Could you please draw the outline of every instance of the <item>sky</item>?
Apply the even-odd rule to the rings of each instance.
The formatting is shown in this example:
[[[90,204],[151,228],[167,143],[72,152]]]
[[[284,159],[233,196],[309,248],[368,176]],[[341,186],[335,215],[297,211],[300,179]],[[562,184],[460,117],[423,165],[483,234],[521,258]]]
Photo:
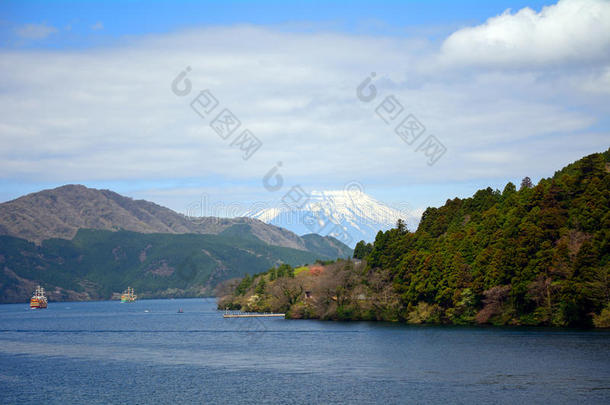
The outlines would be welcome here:
[[[442,205],[447,198],[466,197],[487,186],[500,189],[529,175],[535,182],[585,155],[606,150],[610,143],[610,0],[565,0],[553,1],[354,1],[264,1],[184,2],[162,1],[1,1],[0,6],[0,202],[28,193],[72,183],[113,190],[134,198],[150,200],[183,213],[200,199],[246,210],[259,201],[277,201],[297,186],[304,190],[337,190],[355,186],[379,200],[420,213],[425,207]],[[240,127],[222,127],[227,111]]]

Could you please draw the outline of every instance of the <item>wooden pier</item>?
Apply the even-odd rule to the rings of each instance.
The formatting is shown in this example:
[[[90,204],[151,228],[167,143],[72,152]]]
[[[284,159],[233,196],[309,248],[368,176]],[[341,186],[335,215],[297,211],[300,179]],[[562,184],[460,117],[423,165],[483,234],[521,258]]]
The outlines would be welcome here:
[[[280,317],[284,318],[285,317],[285,313],[252,313],[234,312],[230,312],[226,311],[223,315],[223,318],[242,318],[265,317]]]

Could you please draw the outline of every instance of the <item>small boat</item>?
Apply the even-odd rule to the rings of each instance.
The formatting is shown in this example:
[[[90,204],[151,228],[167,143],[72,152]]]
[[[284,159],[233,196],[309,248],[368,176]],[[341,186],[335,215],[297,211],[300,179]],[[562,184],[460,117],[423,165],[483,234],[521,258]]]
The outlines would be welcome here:
[[[125,290],[121,296],[121,303],[128,303],[135,302],[137,298],[137,296],[135,293],[134,289],[128,286],[127,290]]]
[[[178,313],[183,313],[183,311],[181,307],[177,312]]]
[[[30,308],[35,309],[43,309],[47,308],[47,302],[48,304],[47,298],[45,295],[44,288],[39,285],[34,293],[30,301]]]

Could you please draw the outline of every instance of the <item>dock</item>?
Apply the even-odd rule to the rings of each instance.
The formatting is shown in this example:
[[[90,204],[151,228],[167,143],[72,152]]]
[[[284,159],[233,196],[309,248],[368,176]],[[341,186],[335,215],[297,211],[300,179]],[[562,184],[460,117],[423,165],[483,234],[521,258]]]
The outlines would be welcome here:
[[[238,312],[234,313],[226,312],[223,314],[223,318],[247,318],[270,317],[280,317],[284,318],[285,317],[285,313],[248,313]]]

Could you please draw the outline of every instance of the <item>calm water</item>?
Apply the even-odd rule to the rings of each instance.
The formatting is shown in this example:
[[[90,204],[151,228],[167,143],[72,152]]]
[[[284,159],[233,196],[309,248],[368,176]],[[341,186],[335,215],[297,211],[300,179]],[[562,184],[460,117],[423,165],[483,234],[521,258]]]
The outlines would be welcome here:
[[[274,319],[223,319],[212,300],[191,299],[187,300],[150,300],[127,305],[116,302],[50,303],[48,310],[29,310],[26,304],[0,306],[0,403],[123,403],[128,404],[173,403],[560,403],[610,403],[610,332],[476,328],[419,327],[371,323],[339,323]]]

